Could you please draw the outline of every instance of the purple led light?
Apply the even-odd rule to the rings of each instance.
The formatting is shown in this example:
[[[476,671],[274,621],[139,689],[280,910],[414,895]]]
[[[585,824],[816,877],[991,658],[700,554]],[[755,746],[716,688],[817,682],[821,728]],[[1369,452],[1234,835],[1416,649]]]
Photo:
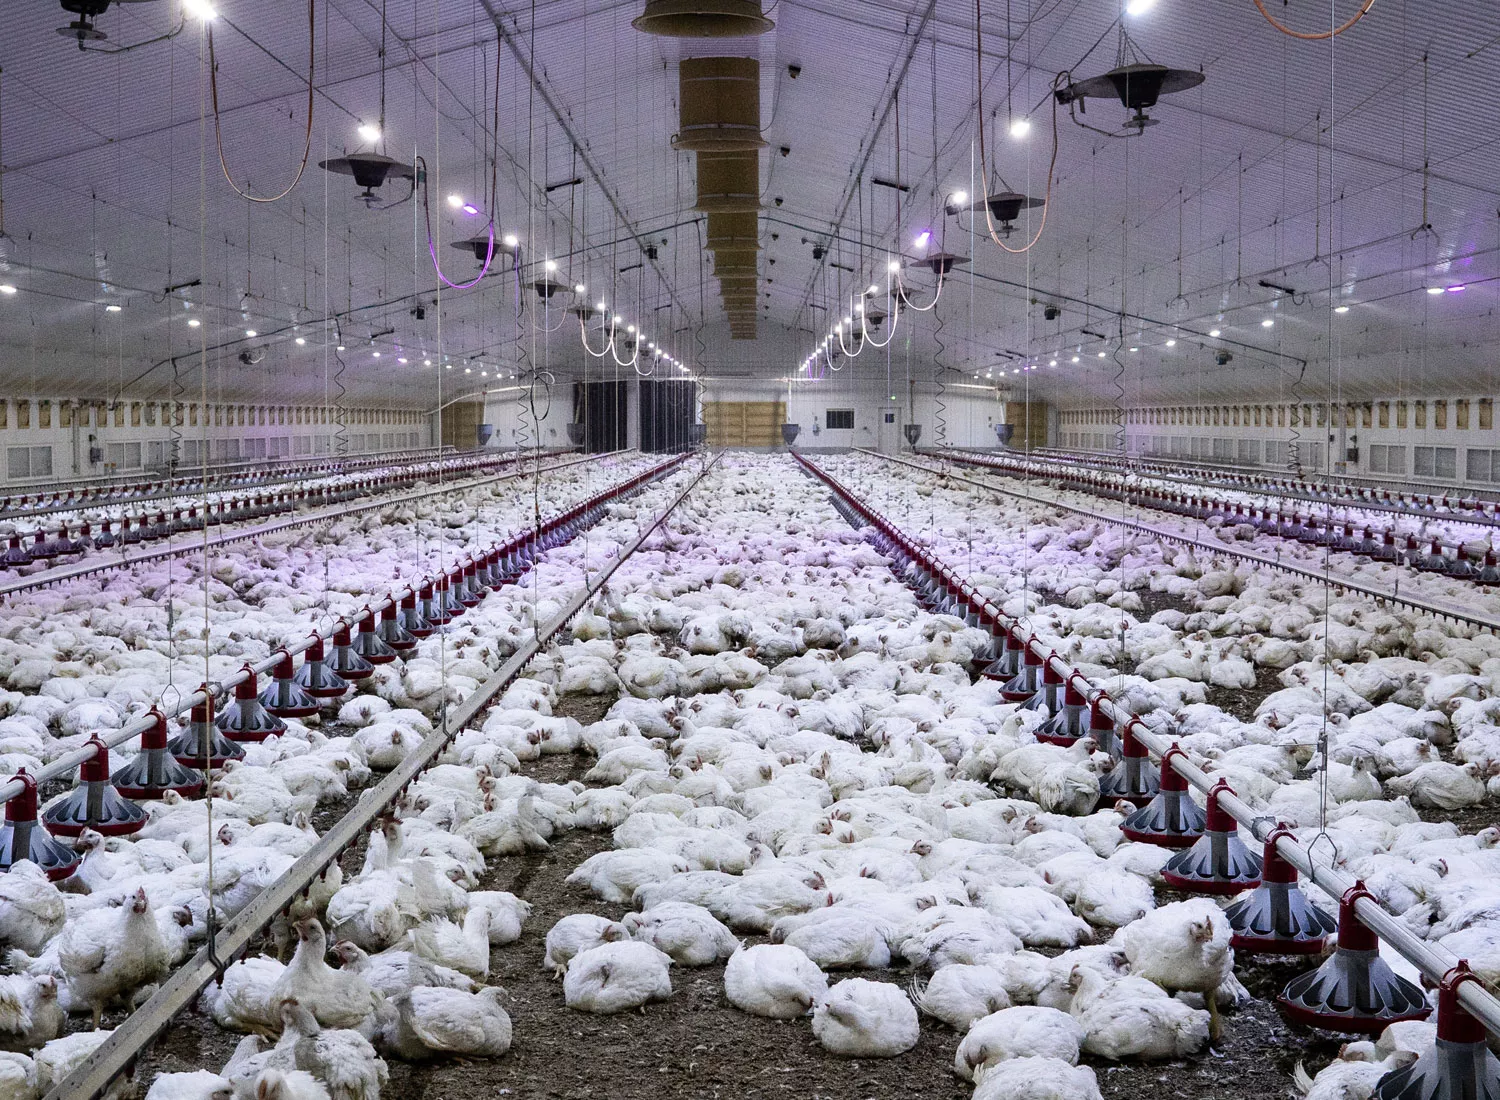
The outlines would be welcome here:
[[[1456,284],[1446,288],[1447,293],[1456,293],[1464,291],[1466,288],[1466,284]]]
[[[473,215],[478,215],[480,212],[477,207],[470,203],[466,203],[461,208],[466,214]]]

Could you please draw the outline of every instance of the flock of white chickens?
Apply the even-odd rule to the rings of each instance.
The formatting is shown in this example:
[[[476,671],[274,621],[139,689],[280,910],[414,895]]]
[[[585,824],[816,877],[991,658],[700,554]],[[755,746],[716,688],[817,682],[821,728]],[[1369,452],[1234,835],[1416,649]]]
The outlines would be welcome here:
[[[675,969],[722,966],[724,998],[739,1011],[805,1028],[832,1056],[903,1056],[925,1028],[950,1028],[953,1069],[981,1100],[1088,1100],[1101,1094],[1090,1060],[1176,1059],[1205,1050],[1220,1027],[1217,1009],[1243,999],[1220,901],[1162,901],[1156,878],[1171,851],[1122,840],[1119,809],[1096,804],[1106,753],[1036,743],[1030,732],[1045,714],[1000,701],[998,682],[973,676],[989,636],[923,609],[871,544],[786,457],[727,456],[551,647],[412,785],[368,843],[359,871],[332,869],[268,935],[266,953],[236,962],[202,994],[200,1010],[245,1037],[227,1064],[141,1082],[151,1100],[376,1100],[390,1060],[499,1057],[527,1034],[490,978],[492,954],[537,946],[562,1002],[581,1013],[618,1013],[672,997]],[[1332,597],[1287,575],[1209,560],[1041,505],[1020,505],[861,456],[828,457],[817,462],[922,542],[1189,756],[1310,839],[1323,811],[1341,862],[1416,931],[1500,980],[1500,832],[1423,821],[1500,794],[1500,641],[1353,599]],[[611,508],[608,518],[350,693],[329,730],[298,722],[214,778],[211,801],[164,799],[134,838],[83,837],[84,865],[61,892],[26,862],[0,877],[0,928],[13,973],[0,979],[1,1099],[38,1097],[109,1034],[87,1023],[138,1002],[202,941],[209,907],[232,918],[318,839],[308,820],[320,804],[340,804],[427,737],[440,706],[464,698],[683,486],[686,470]],[[299,531],[214,560],[206,578],[188,561],[142,568],[15,600],[0,619],[0,769],[35,768],[156,702],[167,682],[191,689],[476,547],[652,465],[639,456],[546,474],[538,492],[513,482],[388,511],[313,536]],[[498,861],[536,857],[567,829],[606,833],[610,842],[571,871],[578,909],[547,929],[527,928],[528,900],[481,886]],[[1378,1077],[1433,1042],[1430,1024],[1400,1024],[1301,1083],[1316,1100],[1366,1097]],[[1210,702],[1220,689],[1250,689],[1268,668],[1282,685],[1242,720]],[[527,775],[541,755],[586,754],[581,781],[546,784]],[[590,725],[553,714],[572,694],[618,699]],[[1194,609],[1136,618],[1142,589],[1167,592]],[[1326,721],[1328,804],[1310,772]]]

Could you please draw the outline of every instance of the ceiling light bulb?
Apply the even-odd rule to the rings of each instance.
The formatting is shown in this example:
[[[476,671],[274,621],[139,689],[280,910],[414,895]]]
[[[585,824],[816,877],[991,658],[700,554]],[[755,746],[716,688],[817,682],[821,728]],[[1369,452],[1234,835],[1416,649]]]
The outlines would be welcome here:
[[[1097,353],[1097,357],[1102,359],[1106,357],[1106,352],[1101,351]]]
[[[10,295],[14,295],[18,292],[17,287],[11,284],[0,284],[0,294]]]
[[[472,368],[466,367],[465,370],[465,374],[469,374],[472,373]]]
[[[595,304],[595,311],[603,313],[607,307],[607,303],[601,300]]]
[[[872,283],[867,290],[867,295],[875,295],[879,293],[879,289],[877,285]]]
[[[1173,338],[1169,338],[1166,342],[1166,347],[1174,347],[1177,341]]]
[[[1454,284],[1456,285],[1451,285],[1446,288],[1446,292],[1451,293],[1456,293],[1464,291],[1467,287],[1463,284]]]
[[[296,345],[300,346],[304,346],[306,342],[305,338],[301,337],[297,337],[295,340]]]
[[[1053,367],[1057,367],[1057,359],[1053,359],[1049,361],[1049,366]]]
[[[486,370],[482,370],[481,373],[481,377],[486,377],[488,376],[488,372]]]
[[[453,365],[450,363],[445,363],[444,365],[446,370],[451,370]]]
[[[1072,357],[1071,362],[1075,364],[1080,362],[1080,357],[1076,355]]]
[[[1274,326],[1274,319],[1270,318],[1266,318],[1261,323],[1262,328],[1269,328]]]
[[[544,269],[549,273],[555,272],[558,267],[556,261],[549,259],[544,262]]]
[[[105,306],[106,312],[117,313],[121,311],[122,307],[117,304],[109,304]]]
[[[1334,308],[1334,313],[1343,314],[1349,312],[1350,307],[1347,305],[1340,305]]]
[[[1030,120],[1022,116],[1011,121],[1009,128],[1009,133],[1010,137],[1017,140],[1024,139],[1029,133],[1031,126]]]
[[[381,130],[376,126],[362,123],[358,127],[358,134],[364,141],[371,142],[378,142],[381,137]]]
[[[423,365],[429,367],[433,364],[430,359],[424,359]]]
[[[345,345],[340,344],[336,346],[336,351],[342,352],[346,350]]]
[[[843,319],[843,324],[848,325],[852,323],[852,316],[845,316]]]
[[[1426,288],[1428,294],[1435,295],[1443,293],[1443,288],[1439,286],[1431,286]]]
[[[187,323],[190,328],[198,328],[201,322],[196,318],[190,318]]]
[[[258,336],[258,332],[253,329],[245,329],[245,336],[248,338],[254,338]]]
[[[462,207],[462,211],[471,216],[477,216],[480,212],[478,207],[471,203],[465,203]]]
[[[633,324],[631,325],[627,325],[627,334],[633,334],[637,331]]]
[[[586,285],[582,283],[575,284],[574,290],[576,294],[582,295],[586,293]]]
[[[462,196],[455,194],[451,194],[447,197],[447,201],[450,207],[457,209],[465,205]]]
[[[612,323],[618,325],[622,320],[621,315],[615,314],[612,319]]]
[[[1211,338],[1218,338],[1221,334],[1221,330],[1216,328],[1211,330],[1209,334]]]
[[[518,247],[519,243],[518,237],[514,234],[506,234],[503,238],[503,244],[510,249],[514,249]]]
[[[1127,15],[1134,17],[1142,15],[1149,11],[1155,4],[1155,0],[1128,0],[1125,9]]]
[[[372,353],[373,358],[377,359],[381,357],[381,354],[378,350]]]
[[[206,0],[183,0],[183,9],[186,14],[205,22],[217,18],[217,12],[213,5]]]
[[[407,364],[408,360],[403,357],[398,357],[398,363],[403,365]]]
[[[924,248],[930,240],[931,235],[929,230],[923,230],[918,234],[914,240],[914,246],[918,248]]]
[[[900,261],[896,260],[891,260],[888,264],[888,271],[892,273],[896,273],[900,271],[901,265]]]

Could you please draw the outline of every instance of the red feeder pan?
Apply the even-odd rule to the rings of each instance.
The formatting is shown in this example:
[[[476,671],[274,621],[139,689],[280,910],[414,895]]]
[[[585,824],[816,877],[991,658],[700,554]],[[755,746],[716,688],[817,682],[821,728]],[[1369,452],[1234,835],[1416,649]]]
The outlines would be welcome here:
[[[1039,690],[1020,709],[1041,711],[1051,716],[1056,716],[1060,710],[1063,681],[1062,673],[1056,669],[1050,660],[1043,660],[1041,668],[1041,684]]]
[[[1122,758],[1109,773],[1100,779],[1101,800],[1125,800],[1144,808],[1155,798],[1160,788],[1158,774],[1149,767],[1148,751],[1133,734],[1133,722],[1125,726],[1122,737]]]
[[[97,735],[87,743],[95,755],[80,765],[80,782],[73,792],[49,805],[43,813],[42,821],[56,835],[77,837],[88,827],[106,836],[128,835],[142,829],[147,823],[147,814],[142,808],[122,797],[110,783],[108,746]]]
[[[374,667],[373,663],[355,651],[351,638],[349,624],[341,619],[333,635],[333,653],[326,663],[328,668],[346,681],[355,681],[364,679],[372,675]]]
[[[1264,841],[1261,884],[1247,897],[1233,903],[1226,910],[1226,916],[1234,930],[1230,945],[1237,951],[1266,954],[1319,954],[1337,926],[1334,918],[1312,903],[1298,885],[1298,871],[1276,851],[1277,840],[1294,835],[1288,827],[1279,823]]]
[[[315,699],[337,699],[349,692],[349,683],[327,667],[324,657],[324,643],[320,635],[313,633],[311,643],[304,655],[304,663],[294,674],[294,682]]]
[[[161,798],[169,789],[189,798],[198,795],[205,785],[200,773],[182,765],[167,751],[168,741],[166,718],[158,711],[152,710],[153,723],[141,735],[141,749],[132,762],[123,766],[113,774],[112,781],[117,791],[126,798],[140,800]]]
[[[1219,895],[1233,895],[1258,886],[1261,881],[1261,859],[1248,850],[1238,836],[1238,823],[1218,805],[1221,794],[1233,792],[1225,780],[1220,779],[1208,794],[1204,833],[1191,848],[1174,855],[1163,868],[1161,876],[1167,884],[1185,891]]]
[[[212,723],[212,705],[209,700],[192,705],[188,726],[168,742],[167,749],[180,765],[207,771],[222,767],[228,760],[238,760],[244,758],[244,751],[217,730]]]
[[[1024,703],[1037,693],[1039,686],[1039,672],[1044,660],[1032,645],[1027,645],[1024,649],[1020,671],[1002,686],[1001,696],[1004,701],[1014,703]]]
[[[985,678],[1005,681],[1016,675],[1020,668],[1020,657],[1023,646],[1015,636],[1013,631],[1006,631],[1003,636],[1001,654],[984,669],[982,674]]]
[[[359,623],[359,630],[355,638],[353,646],[354,653],[374,665],[386,664],[396,661],[399,653],[377,632],[374,613],[367,607]],[[394,606],[388,606],[383,614],[382,626],[386,625],[386,621],[398,637],[404,633],[396,622]],[[411,645],[415,645],[415,641],[410,639]]]
[[[1374,1100],[1493,1100],[1500,1095],[1500,1063],[1488,1049],[1486,1029],[1458,1001],[1458,990],[1463,982],[1480,979],[1462,959],[1441,981],[1438,989],[1437,1034],[1434,1046],[1411,1065],[1393,1071],[1380,1079],[1373,1093]]]
[[[1085,734],[1083,718],[1087,703],[1082,692],[1071,677],[1064,686],[1062,708],[1035,731],[1035,736],[1038,741],[1065,747],[1073,745]]]
[[[1287,984],[1278,1001],[1288,1020],[1311,1027],[1347,1033],[1378,1034],[1395,1021],[1425,1019],[1432,1011],[1419,987],[1399,976],[1379,957],[1377,937],[1358,919],[1355,904],[1360,897],[1374,898],[1360,881],[1340,899],[1337,952],[1316,970],[1299,976]]]
[[[402,627],[413,639],[421,639],[432,635],[435,631],[435,627],[417,607],[417,594],[409,592],[401,599],[399,620]],[[430,587],[423,587],[424,601],[430,594]],[[387,641],[394,648],[400,648],[387,637]]]
[[[284,718],[301,718],[316,715],[321,703],[295,682],[293,664],[290,654],[283,650],[273,670],[273,683],[261,692],[260,701],[271,714]]]
[[[234,688],[234,701],[215,717],[215,726],[230,740],[240,742],[260,742],[271,736],[283,734],[288,728],[283,720],[267,711],[259,698],[258,678],[250,665],[244,667],[246,678]]]
[[[1207,815],[1189,798],[1187,781],[1170,766],[1174,756],[1186,756],[1175,743],[1162,758],[1160,769],[1160,788],[1155,798],[1125,819],[1121,826],[1122,833],[1128,840],[1175,848],[1191,848],[1203,834]]]
[[[49,879],[55,881],[71,876],[81,861],[79,854],[57,842],[39,825],[37,813],[38,801],[36,780],[22,768],[14,778],[23,782],[23,792],[6,803],[4,825],[0,829],[0,871],[8,871],[15,862],[30,860],[45,872]]]

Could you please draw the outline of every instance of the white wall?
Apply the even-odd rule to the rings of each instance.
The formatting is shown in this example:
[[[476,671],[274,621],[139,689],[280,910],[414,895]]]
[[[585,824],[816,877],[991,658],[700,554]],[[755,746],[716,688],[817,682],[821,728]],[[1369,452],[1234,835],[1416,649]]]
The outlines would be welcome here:
[[[486,395],[483,422],[494,426],[488,447],[498,449],[511,449],[519,445],[552,449],[569,447],[565,426],[572,420],[572,383],[556,383],[548,391],[539,386],[535,397],[536,419],[533,419],[530,395],[525,387],[509,387]]]
[[[895,393],[852,379],[847,383],[836,376],[821,382],[793,384],[786,419],[802,426],[796,446],[807,451],[845,449],[856,446],[892,453],[907,448],[902,427],[908,422],[923,425],[918,446],[935,446],[939,443],[937,396],[930,385],[918,385],[913,391],[903,382]],[[962,448],[991,448],[997,444],[993,424],[1003,419],[1003,405],[994,389],[949,385],[943,397],[947,446]],[[788,401],[785,383],[709,379],[702,392],[704,401]],[[853,409],[853,430],[828,430],[825,423],[829,409]],[[884,421],[887,413],[895,413],[892,424]]]
[[[49,426],[43,427],[42,399],[0,399],[3,416],[0,432],[0,485],[10,487],[102,479],[144,479],[164,464],[174,433],[179,442],[178,462],[188,465],[328,458],[336,447],[331,411],[322,406],[271,406],[244,403],[185,406],[180,425],[171,428],[167,403],[46,401]],[[430,446],[430,433],[423,414],[408,410],[345,408],[344,415],[350,454]]]

